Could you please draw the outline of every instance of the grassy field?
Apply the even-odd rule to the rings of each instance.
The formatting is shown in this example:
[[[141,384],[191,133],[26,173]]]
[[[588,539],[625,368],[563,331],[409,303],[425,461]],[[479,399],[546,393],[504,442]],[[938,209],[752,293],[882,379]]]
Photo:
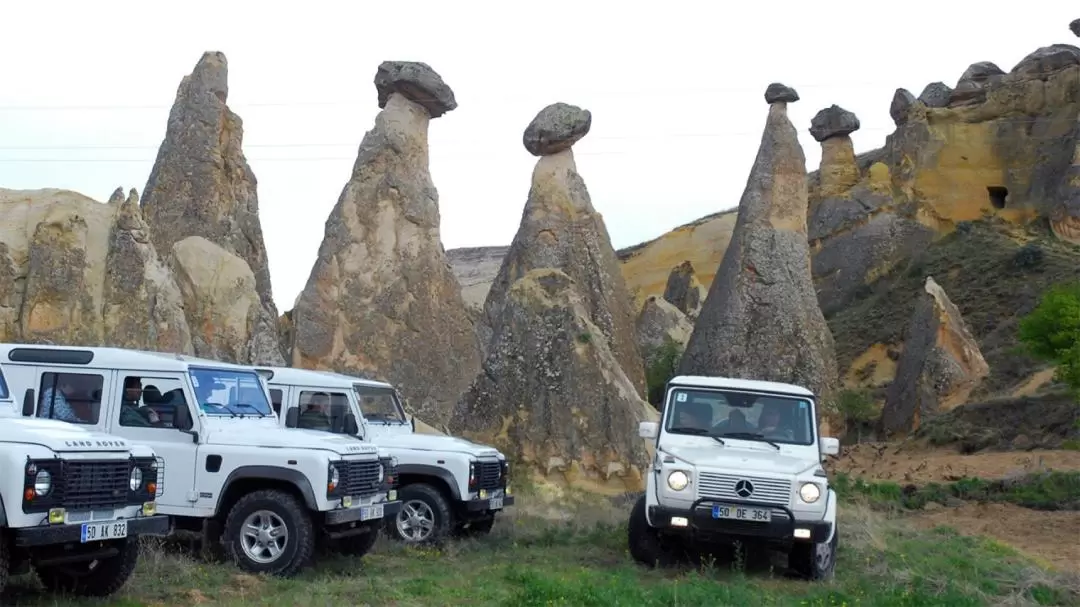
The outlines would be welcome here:
[[[206,564],[164,547],[148,548],[137,572],[120,594],[107,601],[74,600],[44,593],[33,577],[14,578],[2,605],[75,606],[211,605],[216,606],[294,605],[316,606],[353,605],[435,606],[440,605],[544,606],[815,605],[827,606],[960,605],[1080,605],[1080,579],[1047,571],[1008,548],[980,538],[963,537],[946,528],[918,532],[895,513],[871,505],[853,490],[843,508],[838,573],[835,582],[814,584],[785,577],[781,561],[747,563],[741,558],[723,554],[707,558],[704,564],[669,570],[647,570],[632,563],[626,549],[625,521],[628,508],[582,499],[564,510],[562,522],[534,508],[520,508],[499,522],[489,538],[449,543],[441,549],[408,549],[383,541],[363,560],[336,558],[323,561],[297,578],[284,580],[245,575],[231,566]],[[886,497],[873,495],[878,504]]]

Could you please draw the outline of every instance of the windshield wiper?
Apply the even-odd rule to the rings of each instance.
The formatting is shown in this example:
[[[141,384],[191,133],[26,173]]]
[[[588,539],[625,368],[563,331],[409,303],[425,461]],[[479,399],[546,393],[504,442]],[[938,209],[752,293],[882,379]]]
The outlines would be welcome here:
[[[236,403],[232,406],[238,407],[249,408],[253,410],[258,414],[261,419],[267,416],[257,407],[253,405],[246,403]]]
[[[709,430],[695,427],[674,427],[667,430],[670,432],[682,433],[703,436],[708,436],[722,445],[727,444],[718,436],[712,435]]]
[[[747,432],[738,432],[730,433],[730,432],[723,435],[724,436],[734,438],[758,441],[767,443],[779,450],[781,449],[780,445],[766,438],[763,434]]]

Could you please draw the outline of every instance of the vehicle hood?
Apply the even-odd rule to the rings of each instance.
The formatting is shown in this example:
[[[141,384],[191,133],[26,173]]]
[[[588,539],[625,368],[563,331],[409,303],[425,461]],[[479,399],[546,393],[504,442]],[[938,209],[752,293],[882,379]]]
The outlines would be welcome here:
[[[480,457],[495,457],[499,456],[499,451],[493,447],[479,444],[461,438],[445,436],[412,434],[399,434],[397,435],[377,435],[372,437],[373,441],[381,447],[411,449],[417,450],[455,452]]]
[[[274,425],[259,424],[255,427],[229,429],[227,421],[214,427],[206,438],[207,444],[230,446],[242,446],[276,448],[319,449],[333,452],[340,455],[361,455],[378,454],[378,448],[375,444],[360,442],[354,438],[319,431],[302,429],[282,429]]]
[[[810,457],[788,455],[776,451],[769,445],[763,444],[769,451],[752,448],[746,449],[732,446],[729,440],[729,446],[665,446],[660,454],[668,453],[697,467],[708,468],[729,468],[742,472],[768,472],[796,475],[821,464]]]
[[[43,446],[57,452],[129,452],[132,448],[132,443],[123,438],[85,428],[79,425],[56,420],[19,417],[21,418],[1,418],[0,423],[4,423],[4,431],[0,442],[34,444]]]

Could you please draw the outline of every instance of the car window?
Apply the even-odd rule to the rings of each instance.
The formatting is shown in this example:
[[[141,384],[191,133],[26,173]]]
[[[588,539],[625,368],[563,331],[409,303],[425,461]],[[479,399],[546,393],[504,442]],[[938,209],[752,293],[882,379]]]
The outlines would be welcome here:
[[[73,423],[92,425],[97,424],[99,420],[104,379],[102,375],[82,373],[61,373],[47,372],[42,374],[41,378],[37,410],[37,417],[56,419]]]
[[[188,409],[189,405],[185,397],[181,381],[175,378],[129,375],[124,375],[122,379],[121,401],[118,415],[120,426],[172,429],[177,429],[177,410]]]
[[[208,415],[219,415],[272,416],[273,412],[259,377],[254,371],[247,371],[199,367],[189,369],[189,374],[199,407]]]
[[[807,399],[791,396],[759,394],[727,390],[678,388],[672,391],[666,412],[665,430],[672,433],[693,434],[704,434],[722,437],[726,435],[747,434],[759,435],[771,441],[805,445],[812,444],[814,439],[813,421],[811,404]]]
[[[406,420],[395,391],[391,388],[380,388],[368,386],[356,385],[355,390],[361,411],[366,420],[378,422],[395,422],[404,423]]]
[[[299,414],[297,427],[301,428],[319,430],[336,433],[345,433],[344,419],[349,412],[349,405],[348,396],[342,392],[322,391],[301,391],[299,397]]]

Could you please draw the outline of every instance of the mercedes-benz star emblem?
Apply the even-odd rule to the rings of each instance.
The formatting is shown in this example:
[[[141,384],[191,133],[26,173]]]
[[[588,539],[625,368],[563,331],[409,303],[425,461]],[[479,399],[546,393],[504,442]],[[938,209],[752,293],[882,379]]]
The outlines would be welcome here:
[[[747,498],[751,496],[754,490],[753,484],[747,480],[740,480],[736,482],[734,489],[737,495],[743,498]]]

